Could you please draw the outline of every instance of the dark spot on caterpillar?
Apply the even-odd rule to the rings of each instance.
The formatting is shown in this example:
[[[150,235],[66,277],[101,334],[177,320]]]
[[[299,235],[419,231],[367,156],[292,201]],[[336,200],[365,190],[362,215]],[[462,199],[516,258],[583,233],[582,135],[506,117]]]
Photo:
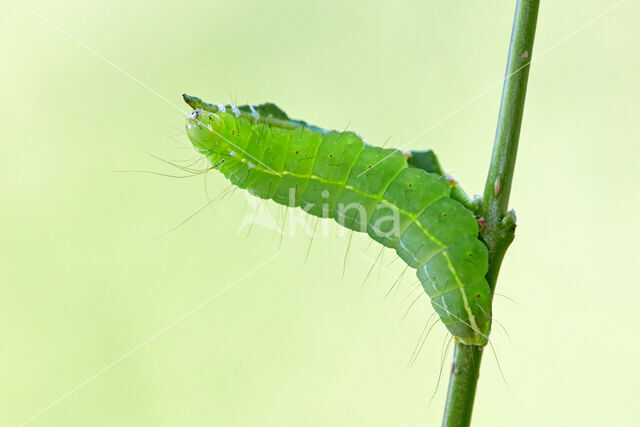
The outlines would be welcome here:
[[[447,216],[447,213],[443,213],[442,216],[445,217]]]
[[[473,256],[473,253],[469,252],[468,255],[469,257]]]
[[[408,183],[408,187],[412,187],[412,186],[411,182],[409,185]]]
[[[477,293],[476,298],[480,298],[480,296],[482,295],[478,294]]]
[[[330,153],[329,158],[333,158],[333,154],[331,154]]]

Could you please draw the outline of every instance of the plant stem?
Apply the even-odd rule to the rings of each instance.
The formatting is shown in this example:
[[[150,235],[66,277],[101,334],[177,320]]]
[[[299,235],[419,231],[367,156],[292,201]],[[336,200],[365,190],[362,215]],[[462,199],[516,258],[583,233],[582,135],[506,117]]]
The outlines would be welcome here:
[[[456,343],[454,353],[451,369],[451,374],[443,422],[443,426],[452,427],[470,426],[470,424],[477,382],[482,354],[482,347],[465,345],[460,343]]]
[[[517,0],[502,97],[492,156],[480,210],[486,224],[480,233],[480,237],[487,246],[489,253],[489,270],[486,277],[490,287],[494,290],[501,264],[507,249],[514,237],[515,227],[515,213],[507,211],[515,165],[519,137],[523,114],[526,91],[539,5],[539,0]],[[482,348],[456,343],[443,422],[443,427],[464,427],[469,426],[471,418],[482,353]]]

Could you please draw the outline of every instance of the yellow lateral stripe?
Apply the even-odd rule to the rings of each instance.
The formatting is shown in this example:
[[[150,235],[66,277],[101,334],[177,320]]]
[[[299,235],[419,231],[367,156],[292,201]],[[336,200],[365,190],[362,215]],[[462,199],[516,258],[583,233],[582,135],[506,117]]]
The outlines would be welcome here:
[[[446,246],[432,235],[427,230],[420,222],[416,220],[415,222],[418,227],[435,243],[443,249],[443,255],[447,261],[448,267],[459,286],[463,301],[463,304],[466,312],[469,317],[469,321],[474,332],[479,331],[475,317],[472,312],[466,295],[464,291],[464,286],[459,277],[452,264],[449,256],[446,250],[444,250]],[[435,298],[432,295],[431,298]]]
[[[253,167],[256,171],[275,176],[281,177],[284,175],[288,175],[303,179],[313,179],[323,183],[331,185],[344,186],[344,188],[351,190],[363,196],[378,201],[384,193],[384,191],[377,195],[367,193],[345,183],[348,181],[332,181],[310,174],[300,174],[283,170],[280,174],[274,172],[259,165],[255,165],[243,158],[239,157],[234,159],[243,163],[251,163]],[[396,206],[385,200],[382,200],[387,204],[394,207],[399,211],[413,217],[405,211],[403,211]]]
[[[460,291],[462,296],[464,308],[468,315],[471,326],[475,333],[479,331],[475,318],[472,312],[466,295],[464,291],[464,286],[461,281],[451,262],[450,258],[447,252],[444,250],[443,255],[445,256],[449,268],[459,286]]]
[[[433,241],[435,244],[444,249],[446,246],[432,235],[432,234],[427,231],[426,227],[425,227],[417,220],[415,220],[415,224],[422,230],[429,239]]]
[[[411,221],[410,222],[414,220],[418,215],[411,214],[411,213],[407,211],[400,208],[394,204],[384,199],[381,199],[381,203],[382,202],[398,211],[399,212],[409,217]]]

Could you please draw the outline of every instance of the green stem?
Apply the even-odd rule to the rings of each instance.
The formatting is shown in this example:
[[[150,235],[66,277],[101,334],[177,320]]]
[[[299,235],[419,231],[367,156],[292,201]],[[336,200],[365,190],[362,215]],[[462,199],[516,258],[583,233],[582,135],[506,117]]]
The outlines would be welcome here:
[[[489,270],[486,276],[492,291],[495,287],[500,267],[507,249],[514,238],[515,224],[515,213],[507,212],[514,171],[525,100],[527,84],[539,6],[539,0],[518,0],[515,12],[505,79],[493,151],[480,212],[484,219],[485,225],[479,236],[487,246],[489,253]],[[443,427],[464,427],[470,424],[482,353],[482,348],[456,343],[443,422]]]
[[[470,426],[473,405],[479,373],[482,351],[482,347],[463,345],[465,344],[456,343],[451,369],[451,373],[449,387],[447,395],[446,406],[443,421],[443,426],[451,427],[466,426]]]

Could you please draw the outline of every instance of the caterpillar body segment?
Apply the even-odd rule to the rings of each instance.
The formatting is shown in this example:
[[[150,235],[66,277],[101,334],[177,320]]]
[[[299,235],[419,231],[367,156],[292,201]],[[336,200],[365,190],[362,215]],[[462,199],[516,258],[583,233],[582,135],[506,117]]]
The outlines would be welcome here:
[[[253,195],[291,207],[299,207],[312,215],[332,218],[349,229],[368,233],[374,240],[396,250],[401,259],[414,268],[438,315],[447,328],[460,342],[471,345],[486,345],[491,326],[491,291],[485,277],[488,270],[488,253],[486,247],[478,238],[478,225],[473,212],[451,197],[451,183],[441,175],[410,166],[402,151],[369,146],[354,132],[327,131],[298,120],[292,120],[272,103],[254,106],[213,105],[185,95],[185,99],[195,110],[187,119],[187,133],[195,148],[209,159],[213,167],[219,170],[235,185],[248,190]]]

